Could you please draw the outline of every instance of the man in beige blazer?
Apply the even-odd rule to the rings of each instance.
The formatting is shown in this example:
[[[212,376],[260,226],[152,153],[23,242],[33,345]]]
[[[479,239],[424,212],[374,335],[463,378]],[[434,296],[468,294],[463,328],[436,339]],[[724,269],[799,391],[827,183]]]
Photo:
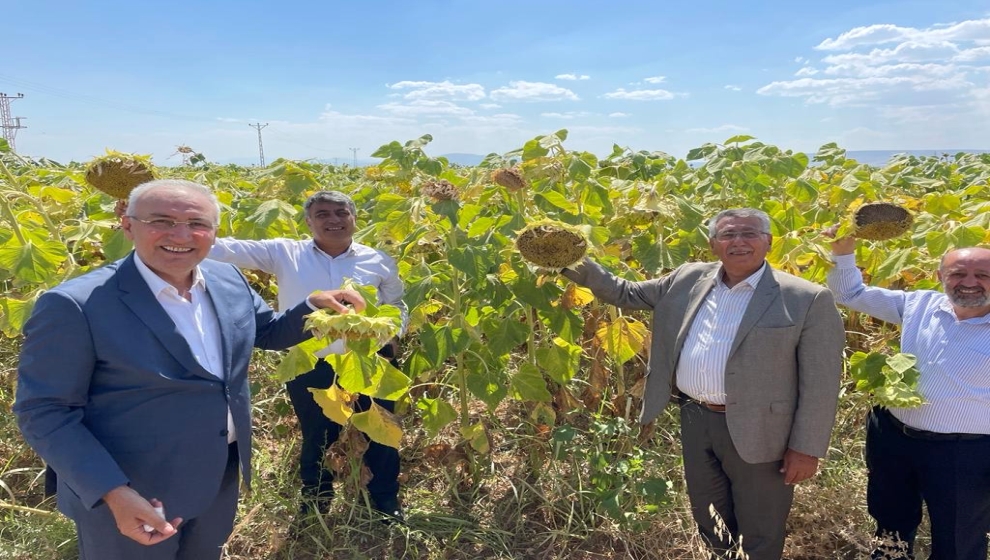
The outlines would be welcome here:
[[[764,260],[772,242],[769,217],[755,209],[736,209],[720,212],[709,224],[710,247],[720,262],[685,264],[661,279],[638,282],[622,280],[588,259],[563,275],[591,289],[597,298],[622,308],[653,310],[651,355],[640,422],[651,423],[673,396],[680,402],[682,443],[688,494],[699,531],[716,555],[727,556],[740,545],[750,560],[777,560],[782,554],[786,523],[793,497],[793,485],[815,475],[819,459],[826,454],[835,417],[845,341],[844,326],[828,289],[772,268]],[[716,531],[715,510],[728,532]]]

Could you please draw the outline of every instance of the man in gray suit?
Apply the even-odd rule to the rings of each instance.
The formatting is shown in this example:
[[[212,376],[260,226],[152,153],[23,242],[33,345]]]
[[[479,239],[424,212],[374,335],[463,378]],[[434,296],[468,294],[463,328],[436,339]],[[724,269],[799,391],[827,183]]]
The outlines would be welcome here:
[[[651,423],[675,394],[680,402],[682,443],[688,495],[699,531],[716,555],[726,556],[739,544],[751,560],[777,560],[783,552],[786,520],[793,500],[793,485],[813,476],[826,452],[836,412],[845,337],[843,325],[829,290],[771,267],[764,260],[772,242],[769,217],[755,209],[736,209],[721,212],[709,222],[710,248],[721,262],[684,264],[663,278],[639,282],[623,281],[588,259],[564,276],[591,289],[599,299],[622,308],[653,310],[651,354],[640,422]],[[727,531],[721,531],[709,508],[713,508]]]
[[[238,471],[250,482],[251,426],[247,369],[253,347],[283,349],[310,337],[303,330],[304,316],[319,307],[347,313],[344,301],[362,309],[364,302],[357,292],[342,290],[320,292],[283,314],[275,314],[250,287],[235,266],[204,260],[213,244],[219,211],[217,200],[207,187],[186,181],[164,180],[143,184],[133,191],[121,226],[136,248],[128,257],[58,286],[41,295],[25,327],[14,410],[25,439],[58,475],[58,508],[75,521],[82,560],[181,559],[216,559],[232,529],[238,494]]]

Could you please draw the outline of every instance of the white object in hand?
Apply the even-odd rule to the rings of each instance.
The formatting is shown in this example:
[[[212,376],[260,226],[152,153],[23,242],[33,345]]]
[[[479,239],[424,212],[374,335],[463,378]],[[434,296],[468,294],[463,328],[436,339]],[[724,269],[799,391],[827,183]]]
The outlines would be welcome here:
[[[155,512],[164,517],[164,510],[163,506],[154,506]],[[150,533],[155,531],[154,527],[151,526],[144,523],[143,528],[144,531]]]

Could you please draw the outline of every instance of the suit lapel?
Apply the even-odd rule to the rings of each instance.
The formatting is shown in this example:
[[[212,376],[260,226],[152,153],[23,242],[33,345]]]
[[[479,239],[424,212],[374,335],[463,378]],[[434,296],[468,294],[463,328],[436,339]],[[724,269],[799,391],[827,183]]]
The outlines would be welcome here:
[[[232,370],[232,352],[237,328],[234,321],[237,319],[238,299],[234,290],[224,289],[225,284],[219,273],[214,272],[206,260],[201,265],[204,270],[204,277],[206,281],[206,291],[216,313],[221,335],[224,375],[224,379]]]
[[[721,268],[716,265],[695,282],[688,294],[688,303],[682,323],[676,339],[675,346],[677,353],[679,354],[685,340],[700,306],[704,301],[710,291],[714,288],[716,280],[716,275]]]
[[[121,264],[116,274],[122,302],[145,324],[169,353],[190,372],[198,376],[215,381],[216,377],[212,375],[197,362],[186,340],[179,332],[172,320],[158,301],[136,267],[133,252]]]
[[[768,265],[745,311],[730,350],[729,356],[733,355],[743,340],[764,314],[772,303],[779,295],[779,284],[775,279],[773,269]]]

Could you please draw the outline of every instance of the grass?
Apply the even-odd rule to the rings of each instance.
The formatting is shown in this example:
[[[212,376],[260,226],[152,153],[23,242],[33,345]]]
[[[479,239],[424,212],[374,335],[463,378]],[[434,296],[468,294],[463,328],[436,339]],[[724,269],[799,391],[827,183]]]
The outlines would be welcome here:
[[[340,487],[329,514],[302,525],[294,520],[298,493],[294,465],[299,442],[292,410],[281,387],[263,378],[267,362],[262,357],[255,369],[255,478],[252,491],[242,497],[235,528],[223,556],[228,560],[349,559],[617,559],[621,558],[704,559],[690,514],[682,481],[676,414],[669,408],[649,440],[640,444],[638,429],[632,423],[582,411],[558,418],[558,426],[573,427],[565,446],[558,435],[536,429],[522,403],[506,403],[491,414],[481,407],[473,414],[487,426],[492,451],[472,468],[459,451],[454,428],[430,440],[408,414],[402,450],[402,493],[408,525],[386,525],[369,511],[364,495],[352,487]],[[784,558],[805,560],[863,558],[870,548],[872,524],[865,507],[866,472],[862,457],[866,401],[860,395],[842,398],[830,456],[815,479],[797,487]],[[0,560],[45,560],[77,558],[73,525],[42,498],[41,462],[22,441],[10,410],[15,385],[16,341],[0,341]],[[652,512],[637,483],[651,476],[670,481],[671,486],[659,510]],[[621,522],[603,506],[616,488]],[[915,549],[920,558],[928,554],[925,529]]]

